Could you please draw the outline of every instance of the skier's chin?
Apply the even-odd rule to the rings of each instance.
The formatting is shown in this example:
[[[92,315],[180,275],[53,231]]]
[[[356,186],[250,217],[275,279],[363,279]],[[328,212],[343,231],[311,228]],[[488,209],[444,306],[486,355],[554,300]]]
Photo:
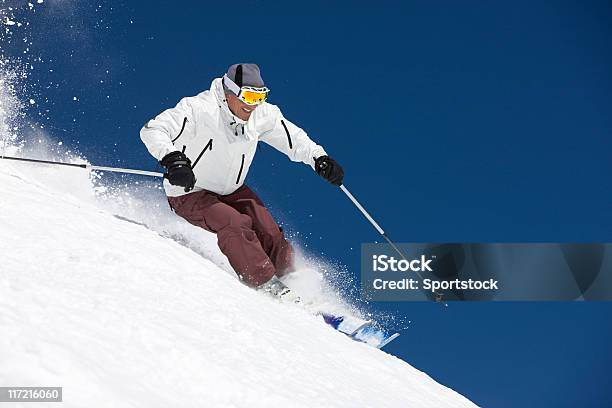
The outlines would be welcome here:
[[[246,121],[247,120],[248,120],[252,113],[253,113],[254,109],[246,108],[241,107],[239,110],[239,118]]]
[[[238,107],[234,109],[229,108],[235,116],[244,121],[248,121],[250,117],[254,110],[254,109],[247,108],[243,107]]]

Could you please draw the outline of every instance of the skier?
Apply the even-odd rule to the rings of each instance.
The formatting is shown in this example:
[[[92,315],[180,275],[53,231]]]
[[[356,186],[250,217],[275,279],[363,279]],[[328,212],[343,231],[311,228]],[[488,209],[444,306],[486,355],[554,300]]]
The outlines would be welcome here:
[[[149,151],[166,170],[164,187],[171,209],[192,224],[217,234],[219,246],[240,278],[248,285],[267,292],[285,301],[298,302],[299,298],[278,279],[294,269],[294,250],[261,200],[244,182],[260,140],[284,153],[292,160],[308,164],[321,176],[336,186],[342,184],[344,173],[342,167],[326,153],[324,149],[309,138],[306,132],[285,118],[278,107],[265,101],[269,93],[256,64],[243,63],[230,66],[226,74],[213,80],[210,89],[192,97],[183,98],[176,107],[166,110],[150,121],[141,129],[140,136]]]

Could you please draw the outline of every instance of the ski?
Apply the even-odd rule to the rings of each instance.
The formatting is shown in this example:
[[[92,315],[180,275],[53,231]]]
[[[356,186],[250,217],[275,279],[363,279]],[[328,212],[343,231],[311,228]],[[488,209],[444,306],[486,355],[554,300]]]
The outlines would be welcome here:
[[[395,339],[401,335],[398,333],[394,333],[394,334],[390,336],[385,340],[378,346],[379,349],[385,346]]]
[[[350,337],[356,335],[359,331],[373,323],[369,320],[365,320],[349,316],[337,316],[332,314],[326,313],[320,313],[326,323],[332,327],[336,330]]]
[[[279,279],[269,281],[268,286],[262,286],[260,289],[282,303],[283,301],[300,306],[312,313],[322,317],[325,323],[353,340],[364,343],[380,349],[388,344],[399,336],[399,333],[389,334],[372,321],[348,315],[337,315],[332,313],[315,310],[311,303],[304,302],[283,283]]]
[[[401,335],[397,333],[390,334],[380,328],[373,325],[370,325],[357,332],[352,338],[356,341],[362,342],[374,347],[380,349],[387,345]]]
[[[399,337],[400,333],[395,333],[390,335],[380,328],[375,326],[371,320],[366,320],[349,316],[339,316],[327,313],[320,313],[326,323],[336,330],[344,334],[348,337],[355,341],[365,343],[376,348],[381,349],[392,341]]]

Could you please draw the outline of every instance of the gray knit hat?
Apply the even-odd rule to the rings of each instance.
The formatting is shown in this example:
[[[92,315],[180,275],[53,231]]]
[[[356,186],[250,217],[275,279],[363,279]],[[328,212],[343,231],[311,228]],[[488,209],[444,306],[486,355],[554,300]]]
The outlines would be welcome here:
[[[241,63],[237,64],[234,64],[229,67],[226,76],[230,79],[239,87],[245,86],[260,87],[264,87],[265,84],[261,76],[259,67],[255,64],[251,63]],[[224,84],[224,90],[229,91],[228,87]]]

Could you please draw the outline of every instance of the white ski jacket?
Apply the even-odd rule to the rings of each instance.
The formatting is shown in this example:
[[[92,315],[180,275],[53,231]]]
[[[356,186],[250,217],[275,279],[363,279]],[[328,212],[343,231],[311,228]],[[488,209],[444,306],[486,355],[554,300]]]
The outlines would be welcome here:
[[[246,122],[233,115],[226,102],[221,77],[213,80],[210,90],[204,91],[196,96],[183,98],[176,107],[166,110],[150,121],[141,129],[140,136],[150,153],[159,161],[167,154],[177,150],[184,152],[191,161],[196,180],[194,191],[208,190],[221,195],[227,195],[238,189],[244,182],[256,151],[257,144],[260,140],[267,143],[285,154],[293,161],[300,161],[310,165],[314,170],[314,159],[326,154],[325,150],[310,139],[303,130],[284,118],[279,108],[266,102],[257,107]],[[164,188],[168,196],[178,196],[186,194],[183,187],[171,185],[168,180],[164,180]]]

